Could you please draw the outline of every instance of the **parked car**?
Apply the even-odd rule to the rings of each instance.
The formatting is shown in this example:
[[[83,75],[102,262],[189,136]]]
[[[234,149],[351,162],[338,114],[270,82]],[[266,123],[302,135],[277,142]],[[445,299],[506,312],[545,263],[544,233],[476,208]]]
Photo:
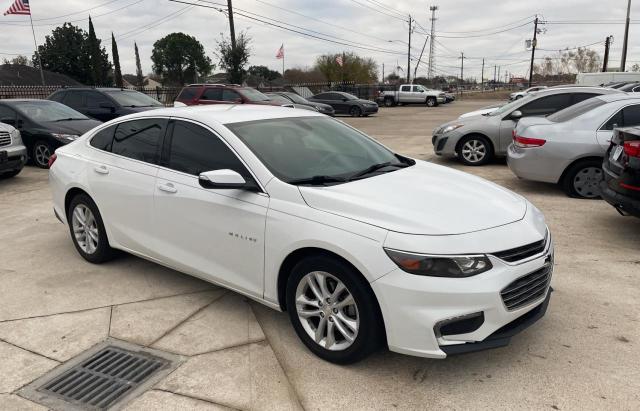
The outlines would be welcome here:
[[[569,196],[583,198],[596,198],[600,196],[600,183],[602,179],[602,162],[611,140],[615,126],[625,126],[640,125],[640,96],[623,93],[615,93],[589,99],[546,117],[532,117],[520,119],[514,131],[513,144],[509,146],[507,157],[509,167],[514,174],[520,178],[551,183],[558,183]]]
[[[149,96],[134,90],[115,88],[104,88],[75,87],[69,88],[61,89],[51,94],[47,99],[64,104],[81,113],[87,116],[103,122],[125,115],[158,108],[163,107],[161,103]]]
[[[253,88],[230,84],[192,84],[183,88],[174,103],[174,107],[183,106],[217,104],[248,104],[271,105],[281,105],[272,101],[263,93]]]
[[[24,166],[27,160],[27,150],[21,139],[20,132],[11,125],[0,122],[0,179],[5,178],[13,177],[20,173]],[[0,121],[3,117],[3,109],[0,105]]]
[[[456,100],[456,96],[454,93],[446,92],[445,93],[445,103],[449,103],[454,101]]]
[[[632,215],[640,218],[640,127],[616,129],[604,159],[603,165],[604,179],[601,183],[601,194],[603,199],[614,207],[623,215]]]
[[[533,87],[527,88],[527,89],[511,93],[509,97],[509,100],[516,100],[524,97],[528,94],[530,93],[539,91],[547,88],[547,86],[535,86]]]
[[[302,105],[296,104],[292,102],[288,99],[278,94],[270,93],[265,93],[270,100],[270,101],[280,103],[279,105],[283,107],[294,108],[312,111],[317,112],[318,110],[314,107],[306,105]]]
[[[120,249],[229,288],[277,310],[287,311],[297,335],[311,351],[327,361],[342,363],[357,362],[385,342],[392,351],[433,358],[507,345],[510,337],[544,316],[551,293],[549,285],[553,268],[553,242],[541,212],[521,196],[478,177],[460,171],[396,154],[361,132],[326,115],[277,107],[239,105],[165,109],[141,113],[103,125],[73,144],[57,150],[49,174],[55,213],[67,226],[78,253],[89,262],[100,263],[113,257],[113,249]]]
[[[507,148],[512,141],[512,133],[517,121],[524,117],[549,115],[577,103],[598,95],[621,92],[609,88],[591,87],[573,87],[549,89],[529,94],[525,97],[511,102],[488,114],[459,119],[444,124],[434,130],[432,138],[435,154],[442,156],[456,156],[463,163],[467,165],[484,165],[496,156],[506,155]]]
[[[335,115],[335,111],[331,105],[316,102],[312,102],[293,92],[274,92],[269,94],[276,94],[281,96],[289,100],[293,103],[300,105],[305,105],[313,107],[319,112],[326,115],[333,116]]]
[[[640,82],[632,82],[634,83],[629,83],[622,86],[617,89],[624,92],[640,92]]]
[[[44,100],[16,99],[0,100],[0,122],[11,125],[19,130],[23,141],[28,151],[29,156],[36,166],[47,169],[50,156],[54,153],[55,149],[77,139],[82,134],[101,124],[101,122],[89,118],[67,106],[54,101]]]
[[[384,91],[379,94],[378,99],[380,101],[387,107],[394,106],[400,104],[425,104],[430,107],[433,107],[446,102],[446,93],[440,90],[433,90],[421,85],[404,84],[399,86],[398,90],[394,91]]]
[[[318,94],[307,99],[313,103],[318,103],[327,104],[334,108],[335,114],[348,114],[353,117],[368,116],[378,112],[378,104],[372,101],[361,99],[348,93],[344,92],[331,91]]]

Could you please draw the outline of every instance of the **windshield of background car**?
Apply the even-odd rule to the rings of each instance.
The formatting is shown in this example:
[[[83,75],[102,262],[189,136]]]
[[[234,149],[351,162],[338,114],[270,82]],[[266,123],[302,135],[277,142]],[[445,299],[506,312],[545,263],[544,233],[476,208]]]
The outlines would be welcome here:
[[[348,100],[356,100],[359,98],[353,95],[348,93],[347,93],[342,93],[340,94]]]
[[[535,94],[529,94],[524,97],[506,104],[494,111],[489,114],[491,116],[498,116],[506,114],[527,102],[535,98]]]
[[[43,100],[44,101],[31,101],[17,102],[13,103],[13,106],[30,119],[37,122],[49,122],[65,120],[84,120],[89,118],[65,105],[56,102]]]
[[[323,117],[296,117],[290,118],[273,119],[227,124],[225,125],[244,142],[275,176],[286,182],[318,176],[344,177],[349,176],[373,165],[387,162],[398,163],[398,158],[390,151],[370,138],[334,119]]]
[[[280,104],[292,104],[291,101],[284,97],[280,95],[275,94],[271,94],[267,96],[270,100],[276,102]]]
[[[124,90],[115,90],[113,91],[105,91],[105,93],[116,101],[120,106],[129,107],[142,107],[163,106],[160,102],[156,100],[151,97],[139,92],[131,90],[128,91]]]
[[[569,107],[547,116],[547,120],[554,122],[563,122],[571,120],[583,114],[596,108],[606,104],[606,102],[601,99],[596,97],[588,99]]]
[[[293,93],[287,93],[287,96],[296,103],[301,104],[309,104],[309,103],[306,99],[302,97],[297,94]]]
[[[250,101],[266,101],[270,100],[270,98],[264,94],[257,90],[249,88],[244,88],[246,89],[240,89],[239,91]]]

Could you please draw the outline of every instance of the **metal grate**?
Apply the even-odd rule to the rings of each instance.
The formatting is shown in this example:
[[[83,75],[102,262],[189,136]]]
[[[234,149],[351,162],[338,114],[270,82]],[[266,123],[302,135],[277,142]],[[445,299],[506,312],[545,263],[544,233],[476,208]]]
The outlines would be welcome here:
[[[94,410],[105,410],[124,396],[136,388],[169,363],[166,359],[160,358],[144,352],[135,352],[112,346],[107,346],[86,360],[41,386],[38,391],[44,393],[52,394],[65,401],[85,409]]]
[[[510,284],[505,288],[500,293],[507,310],[511,311],[523,307],[540,299],[544,296],[549,286],[552,272],[552,261],[541,268],[529,274],[519,278]]]
[[[503,251],[492,253],[495,256],[505,261],[510,262],[516,262],[541,253],[545,251],[548,236],[548,234],[545,239],[532,243],[519,247]]]
[[[9,133],[5,131],[0,131],[0,146],[7,146],[11,144],[11,138]]]

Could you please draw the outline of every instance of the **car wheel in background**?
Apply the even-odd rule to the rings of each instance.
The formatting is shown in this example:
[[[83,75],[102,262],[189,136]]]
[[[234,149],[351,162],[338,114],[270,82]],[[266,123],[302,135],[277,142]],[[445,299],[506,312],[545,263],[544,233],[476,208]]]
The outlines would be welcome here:
[[[50,156],[54,153],[54,148],[47,142],[42,140],[38,140],[34,145],[32,151],[32,159],[35,165],[40,168],[48,168],[48,164]]]
[[[475,135],[468,135],[461,139],[458,145],[458,157],[460,161],[467,165],[477,166],[485,164],[491,160],[493,156],[493,149],[491,144],[485,136]]]
[[[391,98],[385,98],[384,101],[384,106],[387,107],[391,107],[395,105],[395,103],[393,99]]]
[[[428,97],[426,100],[426,105],[429,107],[433,107],[437,106],[437,101],[435,97]]]
[[[84,194],[78,194],[71,200],[67,214],[67,219],[73,243],[77,250],[84,259],[92,263],[100,263],[105,262],[111,259],[115,256],[115,250],[110,247],[103,222],[100,214],[96,205],[88,195]]]
[[[15,170],[13,170],[8,172],[0,173],[0,179],[5,179],[14,177],[19,174],[22,170],[22,168]]]
[[[304,259],[294,266],[287,283],[286,294],[286,306],[293,326],[300,339],[317,356],[333,363],[346,364],[361,360],[378,348],[382,339],[381,315],[374,295],[367,283],[355,269],[338,259],[320,255]]]
[[[599,185],[603,178],[602,164],[602,160],[588,159],[576,163],[567,170],[561,182],[562,187],[566,194],[572,197],[579,198],[594,199],[600,197],[600,190]]]
[[[359,117],[362,115],[362,111],[360,107],[356,106],[352,106],[349,110],[349,114],[353,117]]]

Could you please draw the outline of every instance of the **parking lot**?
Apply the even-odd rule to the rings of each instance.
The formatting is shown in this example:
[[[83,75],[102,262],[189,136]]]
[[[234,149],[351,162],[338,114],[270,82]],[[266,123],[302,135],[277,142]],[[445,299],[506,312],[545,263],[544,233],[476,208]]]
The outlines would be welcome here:
[[[180,367],[127,406],[129,410],[228,409],[255,410],[316,409],[640,409],[640,219],[622,217],[604,201],[569,199],[557,186],[518,180],[501,160],[483,167],[471,168],[435,156],[429,139],[435,126],[493,102],[463,100],[431,109],[423,106],[382,108],[377,115],[366,118],[342,118],[401,154],[472,172],[522,194],[544,212],[556,246],[552,299],[546,316],[503,348],[437,360],[416,358],[383,351],[357,364],[343,367],[324,362],[310,353],[297,338],[286,314],[276,312],[228,291],[130,255],[97,267],[84,261],[74,249],[67,229],[53,216],[46,171],[27,166],[16,178],[0,181],[0,394],[0,409],[46,409],[15,394],[19,389],[45,373],[109,337],[181,355],[184,361]],[[474,214],[474,203],[469,203],[467,213]]]

